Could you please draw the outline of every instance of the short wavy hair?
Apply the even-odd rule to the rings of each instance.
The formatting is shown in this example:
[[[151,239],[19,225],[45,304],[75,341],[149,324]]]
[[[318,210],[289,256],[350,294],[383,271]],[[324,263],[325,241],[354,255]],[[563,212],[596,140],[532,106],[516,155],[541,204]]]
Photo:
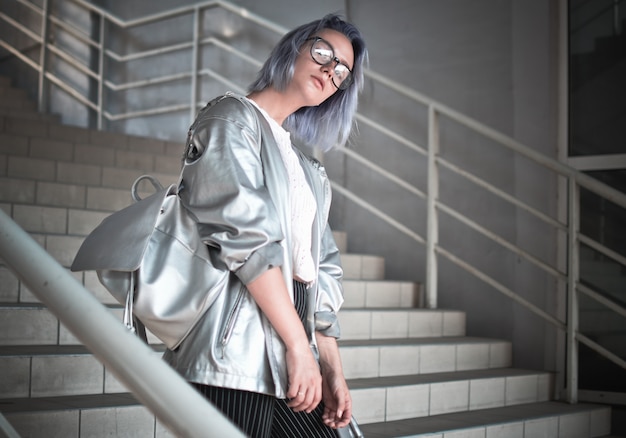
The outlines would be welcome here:
[[[335,146],[344,146],[349,139],[358,103],[358,94],[363,89],[364,77],[363,72],[368,62],[367,48],[359,30],[353,25],[345,21],[338,15],[330,14],[321,19],[300,26],[285,34],[274,48],[259,72],[257,78],[249,87],[249,92],[257,92],[271,86],[280,91],[284,90],[293,78],[295,62],[305,41],[324,29],[335,30],[345,35],[352,44],[354,55],[354,64],[352,69],[353,81],[347,89],[339,90],[318,106],[302,107],[284,121],[284,126],[296,140],[326,152]]]

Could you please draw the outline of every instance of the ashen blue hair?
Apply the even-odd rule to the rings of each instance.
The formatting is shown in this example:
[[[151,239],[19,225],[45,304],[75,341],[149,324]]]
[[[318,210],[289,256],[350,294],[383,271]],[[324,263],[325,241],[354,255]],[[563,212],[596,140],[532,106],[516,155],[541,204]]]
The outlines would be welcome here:
[[[249,92],[259,92],[272,85],[279,91],[285,90],[293,76],[295,63],[300,50],[308,38],[314,36],[323,29],[335,30],[345,35],[352,44],[354,55],[354,64],[352,69],[353,83],[345,90],[339,90],[318,106],[303,107],[288,117],[284,122],[284,126],[295,139],[325,151],[336,145],[343,146],[349,139],[358,102],[358,94],[363,88],[363,70],[369,59],[365,43],[358,29],[338,16],[331,14],[320,19],[301,26],[285,34],[272,51],[260,71],[256,79],[249,87]]]

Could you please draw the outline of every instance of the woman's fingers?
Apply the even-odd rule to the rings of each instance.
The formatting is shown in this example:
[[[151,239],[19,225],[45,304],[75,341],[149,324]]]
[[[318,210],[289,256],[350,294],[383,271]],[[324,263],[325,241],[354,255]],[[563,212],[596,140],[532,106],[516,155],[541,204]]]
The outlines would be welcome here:
[[[305,351],[296,352],[292,350],[288,350],[286,355],[289,381],[289,386],[287,396],[289,399],[288,406],[297,412],[303,411],[310,412],[318,405],[322,397],[322,376],[316,361],[307,345]]]
[[[287,404],[291,408],[296,412],[304,411],[308,413],[312,412],[319,404],[322,398],[321,393],[321,384],[318,389],[314,385],[306,389],[301,389],[296,393],[295,397],[291,398]]]

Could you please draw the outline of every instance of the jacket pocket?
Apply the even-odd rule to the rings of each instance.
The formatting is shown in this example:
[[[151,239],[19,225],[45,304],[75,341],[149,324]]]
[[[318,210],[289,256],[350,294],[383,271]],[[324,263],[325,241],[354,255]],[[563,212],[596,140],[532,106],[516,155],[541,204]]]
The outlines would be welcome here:
[[[237,319],[239,313],[241,308],[244,297],[247,292],[245,286],[241,286],[238,293],[234,303],[227,317],[221,333],[220,340],[222,358],[224,358],[224,352],[227,345],[232,335]]]

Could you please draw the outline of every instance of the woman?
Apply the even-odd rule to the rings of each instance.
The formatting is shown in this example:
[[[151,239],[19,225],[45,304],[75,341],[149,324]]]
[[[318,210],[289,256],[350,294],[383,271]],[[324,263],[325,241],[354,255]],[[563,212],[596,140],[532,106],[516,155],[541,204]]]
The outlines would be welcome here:
[[[333,14],[288,32],[273,50],[246,97],[228,94],[212,101],[199,114],[189,131],[183,173],[181,200],[198,219],[200,232],[210,249],[215,264],[225,266],[231,272],[228,290],[220,296],[178,349],[166,352],[165,359],[251,437],[336,437],[335,429],[345,427],[351,419],[351,399],[342,369],[337,342],[340,332],[336,315],[342,302],[340,257],[327,223],[331,191],[324,169],[292,146],[291,138],[325,150],[336,144],[343,145],[348,139],[363,79],[363,67],[368,54],[358,29]]]

